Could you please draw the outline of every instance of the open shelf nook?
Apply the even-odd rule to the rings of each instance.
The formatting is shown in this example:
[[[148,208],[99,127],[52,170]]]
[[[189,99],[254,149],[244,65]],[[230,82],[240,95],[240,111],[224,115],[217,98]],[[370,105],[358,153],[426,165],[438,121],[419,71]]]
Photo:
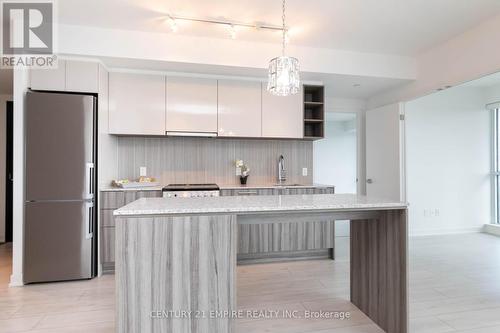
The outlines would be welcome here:
[[[304,133],[304,139],[308,139],[315,140],[324,138],[324,87],[317,85],[304,85]]]

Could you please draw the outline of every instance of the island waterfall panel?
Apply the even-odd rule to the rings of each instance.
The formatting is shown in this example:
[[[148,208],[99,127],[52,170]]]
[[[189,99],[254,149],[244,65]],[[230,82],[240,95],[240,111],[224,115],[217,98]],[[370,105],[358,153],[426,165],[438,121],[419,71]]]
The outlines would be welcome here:
[[[236,310],[236,215],[219,215],[218,216],[162,217],[145,217],[117,219],[116,228],[116,246],[117,332],[123,333],[156,332],[160,333],[209,332],[234,332],[234,323],[228,316],[210,317],[218,315],[214,311],[229,311]]]
[[[374,221],[370,220],[361,220],[351,221],[350,233],[351,237],[350,246],[350,264],[351,302],[367,315],[385,331],[391,333],[400,333],[407,332],[407,315],[408,311],[407,296],[407,210],[384,211],[380,218]]]

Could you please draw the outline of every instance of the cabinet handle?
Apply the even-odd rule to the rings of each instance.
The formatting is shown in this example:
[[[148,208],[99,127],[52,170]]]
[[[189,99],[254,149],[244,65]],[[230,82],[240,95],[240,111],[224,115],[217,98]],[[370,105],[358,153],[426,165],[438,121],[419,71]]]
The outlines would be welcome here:
[[[93,199],[94,197],[94,163],[86,163],[86,168],[85,166],[86,172],[86,199]]]
[[[85,207],[86,211],[86,231],[85,238],[90,240],[93,236],[94,220],[94,206],[93,202],[87,202]]]
[[[237,191],[238,195],[245,195],[256,194],[259,192],[255,191],[238,191],[238,193]]]

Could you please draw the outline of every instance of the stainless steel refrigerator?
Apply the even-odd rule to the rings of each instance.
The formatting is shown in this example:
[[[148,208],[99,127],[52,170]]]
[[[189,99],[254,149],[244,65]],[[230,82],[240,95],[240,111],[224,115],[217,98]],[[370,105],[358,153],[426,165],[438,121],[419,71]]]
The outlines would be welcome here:
[[[97,116],[96,109],[96,96],[80,94],[40,92],[28,91],[27,96],[25,135],[25,216],[24,239],[24,266],[23,279],[25,283],[88,279],[97,275],[97,246],[95,229],[96,215],[94,204],[96,181],[96,127]]]

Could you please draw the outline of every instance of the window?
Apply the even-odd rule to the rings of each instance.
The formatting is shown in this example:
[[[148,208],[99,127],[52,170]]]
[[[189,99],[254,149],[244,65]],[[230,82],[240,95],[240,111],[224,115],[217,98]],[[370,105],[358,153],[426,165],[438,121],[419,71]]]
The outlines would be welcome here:
[[[493,198],[494,216],[493,220],[495,224],[500,224],[500,206],[499,202],[500,194],[500,159],[499,145],[500,141],[499,137],[500,121],[500,108],[493,109],[493,142],[492,147],[493,147],[492,170],[492,177],[494,190],[493,193]]]

